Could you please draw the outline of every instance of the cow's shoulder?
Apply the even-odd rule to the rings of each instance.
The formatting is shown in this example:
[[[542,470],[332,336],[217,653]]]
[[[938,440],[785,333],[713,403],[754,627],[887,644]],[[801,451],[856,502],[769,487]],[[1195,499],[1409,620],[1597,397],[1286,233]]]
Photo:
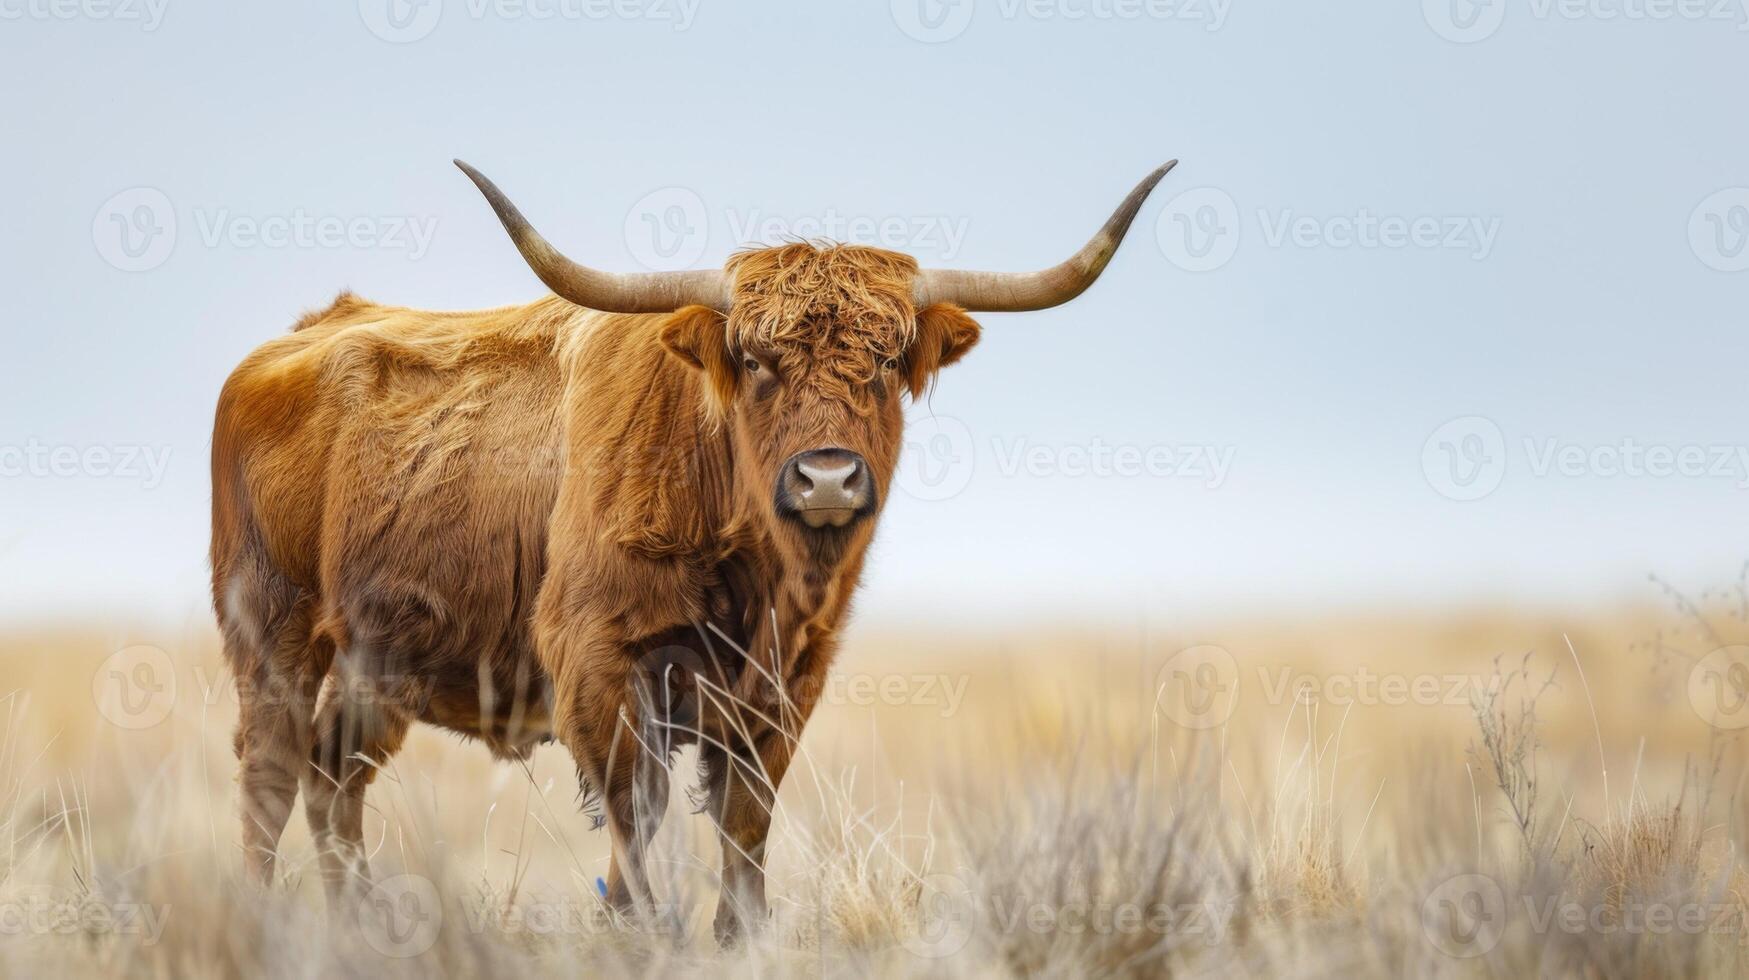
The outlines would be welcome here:
[[[565,427],[566,478],[557,519],[571,522],[578,539],[623,549],[640,557],[705,561],[721,550],[731,502],[729,441],[723,424],[711,415],[697,373],[674,356],[659,341],[665,316],[592,314],[590,322],[561,343],[560,364],[566,382],[562,419]]]

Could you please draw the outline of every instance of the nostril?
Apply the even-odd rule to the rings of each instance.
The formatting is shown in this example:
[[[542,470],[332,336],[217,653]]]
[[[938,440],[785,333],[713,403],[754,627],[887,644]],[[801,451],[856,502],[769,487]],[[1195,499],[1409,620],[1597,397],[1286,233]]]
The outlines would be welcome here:
[[[816,467],[804,462],[799,470],[810,489],[844,489],[852,475],[852,467],[847,465],[830,468]]]
[[[800,453],[793,457],[784,469],[780,484],[779,507],[813,527],[843,527],[865,513],[876,493],[866,461],[859,454],[841,449],[833,448]]]

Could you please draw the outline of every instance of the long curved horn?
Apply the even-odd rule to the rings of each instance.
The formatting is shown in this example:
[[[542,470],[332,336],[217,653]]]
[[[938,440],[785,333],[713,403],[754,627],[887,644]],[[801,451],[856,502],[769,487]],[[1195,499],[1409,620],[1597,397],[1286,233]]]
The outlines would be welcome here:
[[[1173,159],[1152,172],[1132,190],[1096,235],[1083,248],[1061,264],[1040,271],[1025,273],[1004,273],[935,269],[920,270],[915,282],[915,302],[919,309],[936,302],[955,303],[970,311],[1013,312],[1040,310],[1066,303],[1081,294],[1099,277],[1124,237],[1141,206],[1154,187],[1179,162]]]
[[[642,273],[609,273],[575,263],[553,248],[531,225],[493,182],[460,159],[453,162],[474,182],[487,199],[526,262],[545,285],[566,300],[589,309],[621,313],[656,313],[673,311],[688,305],[699,304],[726,311],[731,303],[727,276],[719,270]]]

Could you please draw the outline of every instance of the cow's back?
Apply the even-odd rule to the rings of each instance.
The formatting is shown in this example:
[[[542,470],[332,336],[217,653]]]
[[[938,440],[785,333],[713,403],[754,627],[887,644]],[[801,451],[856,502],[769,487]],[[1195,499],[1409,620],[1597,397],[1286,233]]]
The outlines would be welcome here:
[[[293,332],[257,348],[233,373],[221,394],[213,441],[214,533],[212,551],[215,602],[221,618],[268,620],[287,602],[308,603],[312,630],[367,671],[417,679],[430,712],[442,713],[446,697],[475,705],[481,665],[506,679],[533,664],[527,625],[544,571],[547,526],[561,477],[560,375],[554,341],[586,313],[555,298],[522,307],[467,313],[438,313],[379,306],[344,295],[331,308],[303,319]]]

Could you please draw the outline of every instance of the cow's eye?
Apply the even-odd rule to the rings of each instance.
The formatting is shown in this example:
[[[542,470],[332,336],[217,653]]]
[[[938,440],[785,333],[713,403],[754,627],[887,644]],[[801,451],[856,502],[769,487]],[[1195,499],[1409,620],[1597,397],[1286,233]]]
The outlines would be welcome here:
[[[757,358],[750,356],[746,356],[743,361],[744,366],[749,373],[757,374],[762,368],[761,362]]]
[[[889,357],[882,362],[882,369],[889,372],[897,369],[898,365],[898,359]]]

